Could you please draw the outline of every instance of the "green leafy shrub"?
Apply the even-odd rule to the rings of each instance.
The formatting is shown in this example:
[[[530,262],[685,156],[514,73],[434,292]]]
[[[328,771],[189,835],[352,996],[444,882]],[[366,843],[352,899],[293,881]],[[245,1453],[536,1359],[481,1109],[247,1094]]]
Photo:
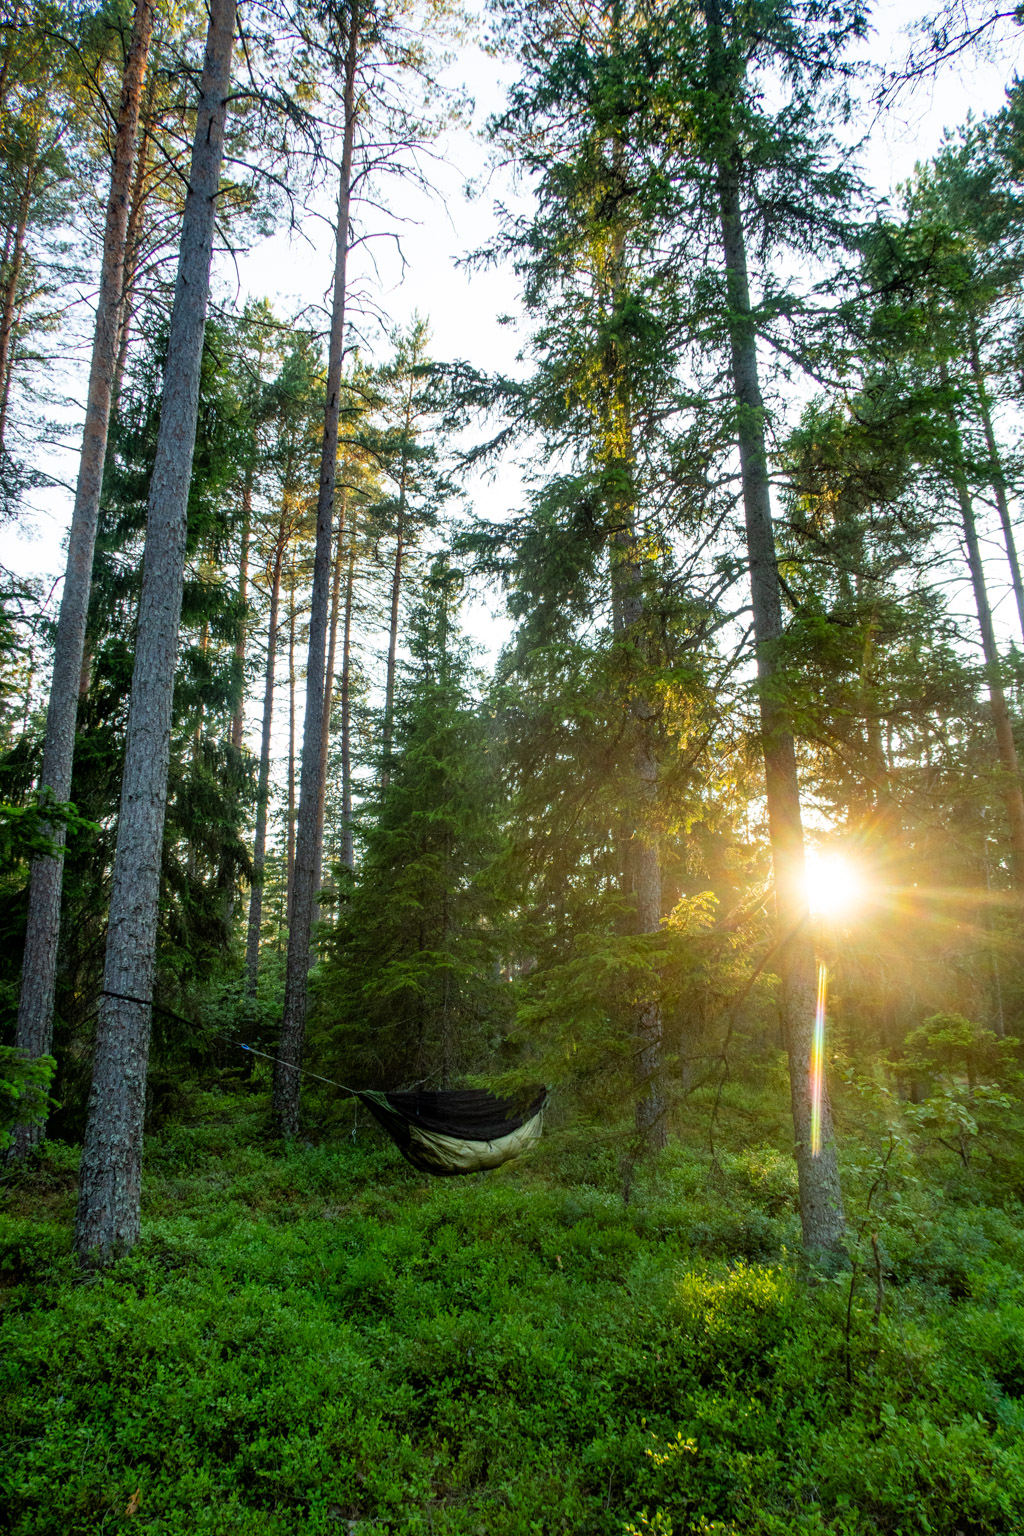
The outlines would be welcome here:
[[[640,1172],[627,1205],[613,1186],[566,1181],[559,1148],[479,1179],[430,1182],[414,1174],[374,1132],[320,1148],[267,1142],[264,1109],[247,1091],[192,1096],[197,1121],[147,1140],[145,1233],[137,1249],[102,1275],[83,1281],[69,1253],[75,1152],[55,1144],[4,1184],[0,1222],[0,1424],[0,1505],[11,1536],[82,1536],[131,1529],[167,1536],[329,1536],[553,1536],[562,1534],[663,1536],[1001,1536],[1024,1525],[1024,1227],[1017,1207],[919,1187],[875,1213],[884,1292],[878,1317],[873,1273],[813,1282],[789,1256],[799,1235],[783,1158],[768,1145],[722,1150],[717,1170],[703,1151],[674,1144],[659,1165]],[[757,1231],[769,1258],[736,1253]],[[856,1153],[871,1182],[872,1156]]]

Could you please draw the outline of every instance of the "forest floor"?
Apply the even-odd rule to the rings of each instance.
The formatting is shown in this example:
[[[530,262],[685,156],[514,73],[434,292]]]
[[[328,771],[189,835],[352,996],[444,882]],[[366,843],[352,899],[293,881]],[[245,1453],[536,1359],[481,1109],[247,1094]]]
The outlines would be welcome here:
[[[0,1528],[16,1536],[122,1532],[470,1536],[831,1533],[835,1536],[1009,1536],[1024,1529],[1024,1227],[1019,1206],[948,1163],[943,1184],[891,1156],[881,1185],[879,1149],[844,1143],[852,1214],[874,1188],[871,1216],[854,1224],[854,1266],[832,1277],[802,1269],[792,1173],[780,1121],[771,1140],[743,1148],[758,1102],[733,1088],[734,1146],[709,1156],[703,1106],[701,1145],[676,1143],[623,1202],[613,1141],[553,1128],[537,1154],[500,1172],[455,1181],[424,1180],[369,1128],[287,1151],[268,1140],[265,1097],[237,1088],[191,1096],[187,1123],[169,1124],[147,1143],[144,1237],[135,1252],[100,1276],[81,1276],[69,1255],[77,1154],[57,1143],[0,1188]]]

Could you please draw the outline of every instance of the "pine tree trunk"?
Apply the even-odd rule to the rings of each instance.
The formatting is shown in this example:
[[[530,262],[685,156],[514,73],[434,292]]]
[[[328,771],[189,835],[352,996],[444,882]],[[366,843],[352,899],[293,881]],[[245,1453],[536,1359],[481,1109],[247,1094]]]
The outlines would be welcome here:
[[[986,901],[982,925],[987,934],[995,1004],[994,1016],[990,1027],[1000,1040],[1006,1036],[1002,981],[998,952],[998,947],[992,928],[992,897],[991,874],[988,852],[988,836],[985,828],[982,855],[985,884]]]
[[[632,824],[623,828],[623,882],[632,905],[631,928],[638,935],[657,934],[662,924],[662,892],[659,844],[652,824],[658,797],[658,757],[652,736],[654,712],[648,701],[636,690],[628,702],[633,738],[631,753],[636,801]],[[667,1139],[662,1057],[663,1025],[660,996],[639,997],[633,1006],[633,1078],[637,1096],[635,1113],[638,1141],[646,1152],[663,1148]],[[613,628],[617,638],[643,648],[642,628],[644,615],[642,577],[637,557],[633,508],[618,513],[631,526],[615,538],[612,548],[612,588]]]
[[[405,549],[405,532],[408,486],[408,446],[412,420],[413,380],[410,376],[405,419],[399,490],[399,498],[391,599],[382,748],[382,789],[386,790],[390,776],[390,760],[393,726],[397,647],[403,562]]]
[[[105,1263],[135,1244],[140,1228],[142,1145],[174,686],[185,560],[188,495],[196,433],[201,361],[228,98],[236,11],[235,0],[212,0],[179,258],[155,461],[150,484],[145,553],[104,974],[88,1118],[81,1167],[75,1246],[81,1260]]]
[[[296,800],[295,750],[296,738],[296,681],[295,658],[296,607],[295,596],[295,568],[293,559],[292,565],[289,604],[289,732],[286,783],[287,805],[286,852],[286,907],[287,921],[290,926],[294,883],[296,818],[295,814]]]
[[[1011,719],[1001,677],[1001,665],[987,591],[973,505],[964,472],[958,425],[951,410],[948,417],[954,453],[953,475],[963,527],[989,688],[990,706],[999,759],[1003,774],[1003,797],[1009,824],[1014,888],[1018,893],[1024,890],[1024,795]],[[941,371],[944,385],[949,383],[944,364]]]
[[[133,165],[142,85],[146,68],[153,15],[153,0],[138,0],[123,81],[107,210],[101,278],[79,472],[69,538],[67,565],[54,649],[53,674],[47,715],[40,789],[63,803],[70,797],[77,709],[86,662],[85,643],[94,549],[107,442],[127,216],[127,200]],[[16,1045],[32,1058],[50,1053],[52,1041],[63,866],[63,830],[55,837],[61,849],[56,857],[35,859],[32,866]],[[42,1133],[40,1128],[18,1127],[11,1156],[22,1156]]]
[[[230,736],[231,745],[240,752],[243,744],[245,701],[244,666],[247,631],[246,607],[248,595],[248,567],[251,524],[253,481],[253,469],[248,466],[243,486],[242,505],[243,516],[239,562],[239,601],[240,607],[239,630],[235,648],[235,657],[241,681],[238,705],[232,720]]]
[[[287,535],[285,512],[282,512],[274,554],[268,632],[256,822],[254,842],[254,874],[249,907],[246,954],[246,989],[248,997],[256,997],[258,984],[259,953],[262,924],[263,886],[266,847],[274,692],[276,669],[280,591],[284,549]]]
[[[30,644],[29,659],[25,689],[25,695],[21,723],[22,732],[27,732],[32,711],[33,697],[33,686],[36,674],[36,650],[34,644]]]
[[[354,847],[352,823],[351,719],[351,642],[354,599],[354,588],[356,553],[355,528],[350,526],[343,639],[341,689],[342,823],[341,862],[347,869],[354,868]]]
[[[331,600],[321,733],[318,815],[317,833],[314,844],[315,858],[314,890],[319,892],[322,882],[323,846],[325,819],[327,772],[330,740],[330,724],[333,707],[337,633],[340,607],[340,594],[346,526],[347,500],[347,486],[342,485],[336,548],[334,557]]]
[[[2,459],[6,437],[6,431],[14,372],[15,350],[16,339],[19,333],[24,309],[24,297],[17,307],[12,321],[9,338],[10,344],[6,370],[3,375],[2,390],[0,394],[0,462]]]
[[[79,677],[78,691],[79,703],[87,697],[91,684],[93,654],[91,645],[87,632],[84,643],[82,660]]]
[[[752,598],[766,794],[776,896],[783,1033],[788,1057],[804,1248],[810,1253],[838,1250],[844,1233],[843,1208],[827,1084],[821,1062],[820,1151],[812,1147],[812,1072],[817,968],[808,926],[803,830],[794,740],[774,682],[778,674],[777,648],[783,627],[755,334],[750,302],[736,151],[718,165],[718,187],[722,244],[726,272],[731,340],[731,363]],[[708,3],[705,10],[713,31],[716,6]]]
[[[140,113],[141,133],[132,184],[124,246],[122,283],[119,309],[117,351],[112,392],[111,413],[116,413],[121,394],[134,313],[134,295],[142,233],[142,222],[149,193],[146,184],[151,136],[149,124],[153,109],[159,52],[158,47]]]
[[[996,500],[1012,582],[1021,634],[1024,639],[1024,584],[1009,510],[1006,480],[995,436],[991,412],[980,355],[976,325],[972,320],[970,328],[970,346],[971,368],[978,395],[979,407],[989,459],[989,478]]]
[[[321,737],[323,713],[326,636],[342,379],[350,196],[356,109],[356,71],[358,55],[358,8],[353,4],[347,12],[349,29],[344,74],[345,124],[336,231],[336,253],[312,592],[294,886],[286,968],[284,1011],[274,1086],[274,1106],[283,1134],[289,1138],[298,1132],[301,1064],[308,998],[308,976],[315,897],[316,845],[320,789]]]
[[[12,249],[17,227],[17,220],[13,223],[9,223],[5,226],[3,247],[0,253],[0,273],[5,270],[11,258]]]
[[[24,257],[25,240],[32,188],[37,167],[30,166],[26,168],[24,187],[21,194],[14,232],[13,248],[4,288],[2,308],[0,312],[0,460],[5,451],[7,414],[13,363],[13,343],[16,330],[15,318],[18,286]]]
[[[390,779],[390,763],[393,729],[397,644],[403,559],[405,547],[404,538],[404,519],[401,509],[399,515],[396,546],[393,566],[386,679],[385,707],[382,738],[382,759],[381,782],[382,789],[386,790]]]
[[[877,624],[877,610],[872,614],[863,648],[858,691],[858,706],[864,720],[863,735],[863,750],[867,776],[866,799],[861,809],[861,820],[865,825],[873,817],[877,828],[879,808],[888,804],[890,796],[888,765],[885,754],[880,721],[874,701],[874,691],[877,687],[875,631]],[[861,596],[859,586],[856,593],[859,601]]]

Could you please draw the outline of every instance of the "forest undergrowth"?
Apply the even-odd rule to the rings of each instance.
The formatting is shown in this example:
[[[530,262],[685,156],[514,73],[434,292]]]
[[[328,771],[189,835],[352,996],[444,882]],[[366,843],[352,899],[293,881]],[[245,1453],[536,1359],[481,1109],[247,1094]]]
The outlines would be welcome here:
[[[139,1247],[101,1274],[83,1275],[70,1250],[78,1151],[51,1141],[24,1168],[4,1175],[0,1237],[1,1525],[14,1536],[80,1536],[97,1532],[504,1536],[534,1533],[897,1536],[1005,1536],[1024,1527],[1024,1232],[1019,1204],[978,1146],[969,1163],[905,1135],[863,1092],[838,1091],[851,1222],[848,1267],[817,1274],[800,1259],[795,1177],[781,1119],[783,1065],[766,1062],[762,1076],[726,1086],[709,1150],[710,1089],[691,1094],[671,1147],[622,1194],[621,1140],[608,1129],[551,1126],[538,1152],[520,1164],[469,1179],[429,1181],[405,1166],[371,1125],[352,1126],[350,1105],[323,1110],[317,1138],[288,1148],[272,1140],[265,1088],[225,1077],[217,1091],[192,1092],[183,1118],[147,1140],[144,1227]]]

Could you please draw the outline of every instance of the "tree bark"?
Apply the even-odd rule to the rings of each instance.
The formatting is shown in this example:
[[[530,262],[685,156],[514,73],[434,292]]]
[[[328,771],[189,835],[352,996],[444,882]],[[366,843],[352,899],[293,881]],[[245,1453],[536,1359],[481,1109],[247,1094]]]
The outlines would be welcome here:
[[[16,329],[15,318],[18,285],[24,254],[25,240],[32,188],[37,167],[31,164],[26,169],[24,187],[20,197],[9,268],[4,286],[2,310],[0,310],[0,458],[5,450],[6,426],[12,367],[13,341]]]
[[[342,658],[341,692],[342,814],[342,834],[341,861],[348,870],[354,868],[354,846],[352,822],[351,718],[351,641],[354,599],[354,589],[356,554],[355,528],[350,525]]]
[[[732,375],[752,599],[766,795],[776,897],[777,936],[783,1034],[788,1059],[804,1247],[809,1253],[837,1251],[844,1235],[844,1216],[828,1089],[822,1060],[820,1091],[820,1150],[812,1147],[812,1076],[817,980],[806,893],[803,830],[795,747],[785,709],[777,697],[778,647],[783,628],[755,330],[751,309],[740,195],[740,148],[728,143],[718,161],[717,176],[721,239],[727,282]],[[721,23],[717,0],[704,0],[712,48],[722,52]],[[727,106],[733,92],[724,83],[721,94]]]
[[[976,325],[972,319],[970,327],[970,353],[972,374],[975,382],[983,428],[989,459],[989,478],[996,500],[1012,582],[1021,634],[1024,639],[1024,584],[1009,510],[1006,481],[995,436],[990,405],[981,360]]]
[[[156,64],[150,71],[145,100],[140,110],[141,131],[130,198],[124,245],[122,279],[119,309],[117,350],[112,393],[111,412],[116,413],[121,393],[134,312],[133,301],[143,218],[149,194],[146,184],[150,141],[150,122],[155,98]],[[156,59],[159,60],[159,44]]]
[[[390,776],[390,761],[393,727],[398,628],[405,539],[408,486],[408,448],[412,422],[413,378],[411,373],[406,407],[399,487],[399,497],[391,598],[384,720],[383,727],[381,789],[387,789]]]
[[[284,549],[287,536],[286,518],[283,510],[274,552],[268,632],[256,822],[254,842],[254,874],[249,907],[246,953],[246,991],[250,998],[257,994],[268,811],[272,724],[276,670],[280,591]]]
[[[308,998],[308,977],[315,894],[316,844],[319,802],[326,636],[343,362],[350,196],[356,110],[355,88],[358,55],[359,11],[353,2],[348,11],[348,33],[344,72],[345,123],[337,218],[335,268],[311,606],[294,886],[286,968],[284,1012],[274,1084],[274,1107],[283,1135],[290,1137],[298,1132],[301,1064]]]
[[[321,733],[317,835],[314,842],[315,867],[314,876],[314,891],[319,891],[322,883],[327,771],[330,741],[330,725],[334,699],[334,685],[342,567],[344,563],[347,504],[347,487],[344,483],[341,490],[342,499],[338,519],[337,541],[334,558]]]
[[[295,580],[294,558],[292,563],[289,602],[289,736],[286,782],[287,805],[286,852],[286,903],[287,923],[291,922],[292,901],[294,882],[296,817],[295,813],[296,791],[295,759],[296,713],[295,629],[296,623]]]
[[[252,465],[246,471],[242,496],[242,511],[243,515],[239,564],[239,601],[240,605],[239,632],[235,647],[235,657],[241,681],[240,694],[237,708],[232,719],[230,741],[235,750],[241,751],[243,740],[245,704],[244,665],[247,633],[246,606],[248,594],[248,569],[252,506],[253,476]]]
[[[400,506],[393,568],[386,681],[385,709],[383,725],[381,787],[386,791],[390,778],[390,763],[393,729],[395,682],[398,627],[402,570],[405,546],[404,539],[404,509]]]
[[[5,226],[3,247],[0,253],[0,273],[6,268],[11,258],[13,243],[15,238],[17,226],[17,217],[15,223],[9,223]]]
[[[637,935],[656,935],[662,924],[662,889],[659,844],[653,824],[658,798],[658,758],[653,736],[654,711],[647,699],[635,689],[627,704],[632,721],[631,757],[636,804],[631,826],[624,830],[623,875],[626,892],[632,902],[632,926]],[[633,1078],[637,1097],[635,1115],[638,1142],[647,1151],[657,1151],[667,1143],[663,1078],[663,1023],[660,996],[640,997],[634,1005]],[[628,512],[629,528],[612,543],[613,628],[618,638],[643,650],[644,603],[641,572],[636,552],[635,509]]]
[[[209,21],[179,259],[155,461],[150,485],[145,553],[104,974],[87,1126],[81,1166],[75,1245],[81,1260],[105,1263],[135,1244],[140,1230],[142,1144],[173,699],[186,548],[187,508],[197,421],[201,361],[230,80],[236,0],[210,0]]]
[[[85,644],[95,540],[107,444],[126,231],[128,195],[135,152],[141,92],[146,69],[153,16],[153,0],[138,0],[123,80],[107,209],[102,266],[79,473],[69,538],[67,565],[54,649],[53,675],[47,713],[40,789],[63,803],[70,797],[78,701],[86,665]],[[52,1041],[63,866],[63,829],[58,829],[58,855],[33,861],[17,1031],[17,1046],[32,1058],[50,1053]],[[11,1155],[22,1156],[41,1135],[41,1128],[18,1127]]]
[[[2,377],[2,390],[0,390],[0,460],[3,455],[13,380],[15,359],[14,350],[24,311],[25,301],[24,296],[17,306],[12,321],[9,335],[10,347],[6,369]]]
[[[982,856],[985,881],[986,902],[984,910],[983,925],[987,934],[995,1004],[995,1015],[992,1022],[993,1032],[1001,1039],[1005,1037],[1005,1022],[1002,981],[997,944],[992,925],[992,897],[991,874],[988,853],[988,837],[986,828],[984,832]]]

